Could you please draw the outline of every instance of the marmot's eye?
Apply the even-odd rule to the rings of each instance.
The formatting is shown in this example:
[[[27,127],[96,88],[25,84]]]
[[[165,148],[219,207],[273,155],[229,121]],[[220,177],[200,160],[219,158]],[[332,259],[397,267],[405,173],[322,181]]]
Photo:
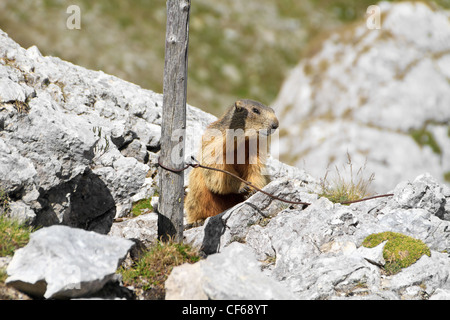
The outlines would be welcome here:
[[[260,110],[256,108],[253,108],[252,111],[256,114],[260,114]]]

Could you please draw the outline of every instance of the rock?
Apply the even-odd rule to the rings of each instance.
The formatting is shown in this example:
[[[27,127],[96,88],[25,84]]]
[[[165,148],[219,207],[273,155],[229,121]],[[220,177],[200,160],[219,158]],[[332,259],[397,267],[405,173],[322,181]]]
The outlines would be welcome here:
[[[346,167],[347,151],[351,156],[354,170],[364,166],[366,175],[375,174],[373,190],[378,193],[385,193],[397,185],[399,181],[410,180],[424,172],[429,172],[441,183],[445,182],[444,175],[450,171],[450,138],[448,132],[450,117],[450,72],[450,11],[432,7],[423,2],[403,2],[381,2],[377,4],[382,16],[380,29],[369,29],[365,19],[335,31],[314,48],[314,54],[303,58],[286,79],[273,106],[277,113],[284,132],[280,137],[280,160],[305,169],[315,177],[324,177],[328,169],[337,166],[342,173],[342,166]],[[327,177],[332,178],[333,171]]]
[[[241,244],[235,242],[227,247],[221,254],[214,254],[199,262],[193,265],[186,264],[174,268],[166,283],[166,299],[192,299],[233,300],[250,300],[291,299],[294,297],[286,289],[283,285],[269,278],[262,273],[251,249]]]
[[[30,241],[25,247],[17,250],[7,268],[8,277],[6,283],[34,297],[43,297],[47,299],[66,299],[84,296],[97,292],[107,283],[111,281],[117,281],[115,272],[119,264],[133,245],[132,241],[91,232],[65,226],[50,226],[31,233]]]
[[[401,296],[406,295],[411,296],[411,293],[407,292],[407,289],[416,286],[422,287],[421,291],[430,296],[438,289],[450,289],[450,284],[449,280],[450,272],[450,260],[447,254],[431,251],[431,257],[424,255],[414,264],[391,277],[387,286],[390,290],[398,292]]]
[[[6,269],[10,262],[12,258],[13,257],[7,256],[5,257],[0,257],[0,270],[5,269]]]
[[[158,238],[158,216],[155,212],[141,215],[137,217],[120,222],[114,223],[108,235],[120,237],[128,239],[137,240],[141,242],[147,247],[156,242]]]
[[[367,170],[376,173],[376,189],[383,191],[393,189],[393,196],[344,206],[320,197],[321,184],[304,170],[284,164],[274,157],[268,158],[267,169],[274,179],[264,190],[282,198],[309,202],[309,206],[286,204],[258,192],[244,202],[206,221],[203,226],[185,230],[185,241],[200,249],[208,257],[195,264],[175,267],[166,284],[168,299],[421,299],[446,297],[449,290],[450,212],[450,188],[443,184],[443,172],[449,171],[448,108],[448,41],[435,41],[439,29],[441,40],[449,36],[448,12],[431,8],[421,3],[384,3],[379,4],[384,14],[382,30],[369,30],[366,26],[356,25],[330,36],[314,56],[305,58],[287,80],[275,104],[286,132],[281,137],[278,149],[287,151],[296,164],[321,177],[328,164],[337,161],[349,151],[355,166],[368,158]],[[29,245],[17,251],[8,268],[8,283],[34,296],[62,298],[109,296],[111,291],[122,291],[115,273],[119,262],[127,255],[133,243],[149,245],[156,239],[157,216],[153,213],[113,224],[113,219],[128,216],[133,202],[150,198],[155,208],[158,152],[160,148],[162,96],[99,71],[90,71],[53,57],[42,56],[37,47],[23,49],[0,30],[0,187],[11,199],[8,214],[32,225],[49,226],[33,233]],[[431,249],[431,257],[424,256],[411,266],[392,276],[383,275],[383,245],[370,249],[361,247],[362,240],[370,234],[385,231],[399,232],[423,241]],[[187,105],[186,159],[197,153],[202,130],[217,118]],[[134,247],[136,257],[141,248]],[[113,294],[126,297],[126,292]]]
[[[367,248],[363,246],[359,247],[357,251],[357,254],[361,255],[364,259],[373,264],[379,266],[384,266],[386,262],[383,256],[383,251],[384,247],[387,242],[388,241],[385,241],[373,248]]]
[[[434,293],[429,299],[430,300],[450,300],[450,290],[437,289]]]
[[[288,206],[284,203],[272,199],[261,193],[257,193],[245,201],[218,215],[207,219],[202,227],[184,231],[185,242],[189,243],[201,248],[207,254],[218,252],[222,248],[232,242],[244,239],[249,231],[249,226],[256,225],[273,216]],[[311,189],[311,185],[301,180],[294,179],[290,180],[286,178],[278,180],[272,182],[263,189],[265,191],[288,200],[307,201],[318,197],[307,193]],[[292,192],[293,188],[299,191]]]
[[[408,182],[398,185],[394,191],[395,194],[393,199],[393,203],[389,205],[390,209],[405,208],[405,209],[414,208],[420,208],[425,210],[443,220],[445,213],[445,206],[447,201],[443,189],[439,184],[429,173],[418,176],[412,183]]]
[[[132,206],[132,201],[138,201],[137,197],[151,197],[156,173],[156,162],[161,130],[162,95],[98,71],[91,71],[56,58],[43,56],[35,46],[25,50],[0,29],[0,187],[11,199],[10,215],[33,225],[48,226],[55,224],[63,224],[107,234],[114,219],[128,215]],[[191,106],[187,106],[186,158],[194,153],[198,146],[200,133],[215,117]]]
[[[295,179],[277,180],[266,186],[265,190],[287,199],[300,199],[312,204],[305,208],[297,205],[291,206],[257,193],[246,201],[217,216],[207,219],[203,226],[185,231],[185,240],[213,257],[220,257],[227,248],[236,243],[252,250],[257,260],[261,262],[264,275],[286,286],[296,299],[427,299],[438,289],[446,289],[450,284],[448,274],[450,260],[445,252],[450,251],[450,222],[442,219],[449,212],[445,209],[449,198],[445,190],[432,176],[426,174],[417,177],[413,182],[402,182],[394,189],[394,196],[375,199],[346,206],[333,203],[305,190],[313,186]],[[383,252],[384,243],[370,249],[360,246],[368,235],[385,231],[398,232],[422,240],[431,250],[431,257],[424,256],[414,264],[392,276],[383,275],[382,268],[385,263]],[[179,280],[178,293],[188,289]],[[200,268],[189,267],[195,272],[200,274]],[[444,210],[444,215],[436,214]]]
[[[186,263],[180,266],[174,268],[165,283],[166,294],[165,299],[168,300],[186,300],[190,299],[195,300],[207,300],[209,299],[203,288],[203,282],[202,280],[205,276],[202,269],[202,263],[188,264]]]

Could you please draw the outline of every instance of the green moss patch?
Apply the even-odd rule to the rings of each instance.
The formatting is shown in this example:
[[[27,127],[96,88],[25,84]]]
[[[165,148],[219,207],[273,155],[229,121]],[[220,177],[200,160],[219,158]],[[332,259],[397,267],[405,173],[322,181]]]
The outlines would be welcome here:
[[[383,256],[386,261],[386,263],[384,267],[386,272],[391,275],[399,272],[401,269],[406,268],[416,262],[423,255],[431,256],[428,246],[420,240],[398,233],[388,231],[388,232],[373,234],[366,237],[362,244],[364,247],[373,248],[385,241],[388,241],[384,247],[383,252]]]
[[[153,211],[153,208],[151,204],[151,198],[147,198],[149,199],[143,199],[138,201],[134,203],[133,204],[131,212],[133,217],[136,217],[142,214],[142,210],[149,209],[147,210]]]

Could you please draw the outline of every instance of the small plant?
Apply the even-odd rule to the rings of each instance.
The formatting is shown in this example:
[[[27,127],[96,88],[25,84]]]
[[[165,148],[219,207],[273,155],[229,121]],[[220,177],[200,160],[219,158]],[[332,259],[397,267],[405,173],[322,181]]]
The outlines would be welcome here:
[[[369,189],[370,185],[374,179],[374,174],[372,173],[367,180],[364,176],[365,165],[359,168],[355,175],[353,171],[353,166],[350,155],[347,152],[347,157],[348,159],[347,164],[349,168],[350,180],[348,181],[344,178],[337,167],[335,167],[337,176],[332,182],[328,182],[328,170],[323,179],[321,179],[320,185],[322,189],[320,196],[328,198],[331,201],[335,203],[343,203],[343,202],[359,200],[370,195]]]
[[[23,225],[12,219],[8,218],[4,216],[0,216],[0,257],[11,255],[13,254],[15,250],[24,246],[28,243],[30,234],[33,228]]]
[[[142,199],[134,203],[133,203],[131,211],[133,217],[136,217],[142,214],[142,210],[146,210],[147,209],[151,211],[153,211],[153,207],[151,204],[151,198],[147,198],[149,199]]]
[[[16,99],[13,103],[14,108],[20,113],[27,113],[29,112],[30,108],[27,102],[24,102],[17,100]]]
[[[385,232],[381,233],[373,234],[366,237],[362,244],[365,247],[372,248],[387,240],[388,241],[384,247],[383,252],[383,257],[386,261],[384,268],[387,274],[391,275],[396,273],[416,262],[423,254],[430,256],[431,254],[429,248],[422,241],[399,233],[389,232]]]
[[[140,258],[129,268],[120,267],[118,272],[122,275],[124,284],[133,286],[139,290],[143,290],[146,298],[153,299],[164,299],[165,295],[164,283],[174,267],[187,262],[194,263],[200,260],[199,253],[188,245],[181,243],[176,243],[172,241],[166,242],[157,241],[148,251],[141,254]]]
[[[7,278],[7,274],[5,269],[0,269],[0,283],[4,283],[5,282]]]

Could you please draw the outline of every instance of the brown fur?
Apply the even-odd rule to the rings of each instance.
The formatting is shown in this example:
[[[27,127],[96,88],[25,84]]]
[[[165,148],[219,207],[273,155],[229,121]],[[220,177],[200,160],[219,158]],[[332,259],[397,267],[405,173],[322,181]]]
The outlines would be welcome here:
[[[238,100],[223,116],[208,127],[202,138],[202,147],[197,159],[204,165],[228,171],[235,174],[259,188],[263,188],[270,180],[268,176],[263,174],[265,167],[265,160],[267,156],[267,146],[263,144],[256,147],[255,141],[267,141],[267,137],[261,139],[259,130],[265,130],[262,134],[270,135],[278,126],[278,120],[272,109],[258,102],[251,100]],[[225,173],[202,168],[196,168],[191,171],[189,178],[189,189],[185,201],[185,207],[188,223],[198,222],[220,213],[245,200],[249,190],[244,183]],[[227,129],[240,130],[245,133],[245,138],[234,137],[228,135]],[[232,143],[234,148],[227,147],[227,140],[229,147]]]

